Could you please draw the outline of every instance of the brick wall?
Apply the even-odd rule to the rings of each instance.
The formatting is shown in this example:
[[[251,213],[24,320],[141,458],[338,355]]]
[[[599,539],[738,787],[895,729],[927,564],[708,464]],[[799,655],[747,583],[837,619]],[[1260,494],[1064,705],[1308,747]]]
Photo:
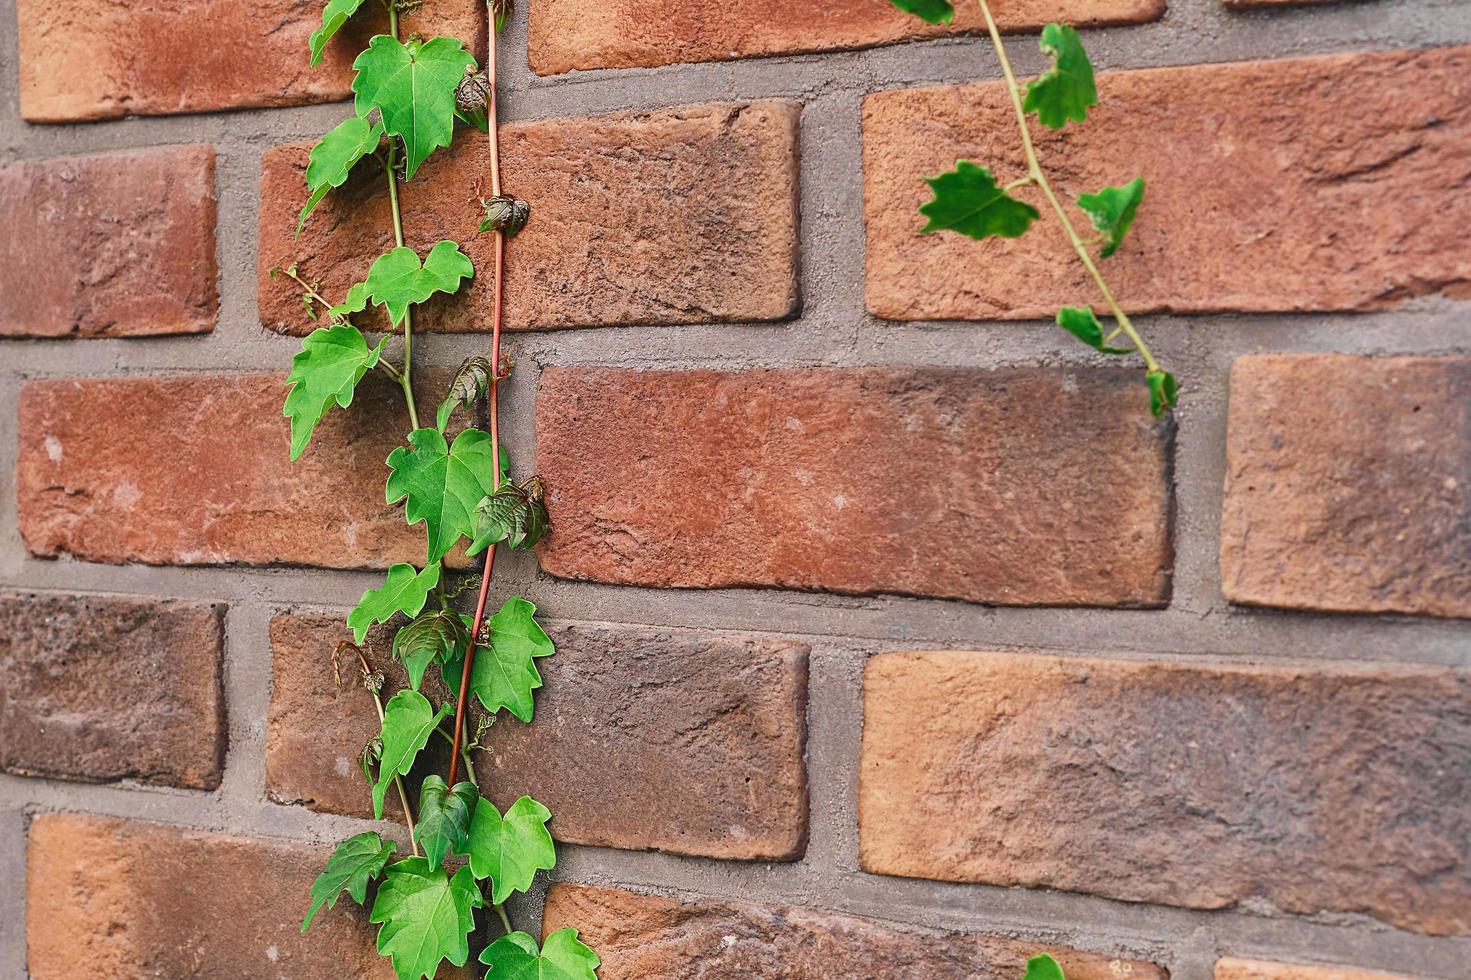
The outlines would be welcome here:
[[[702,0],[528,0],[507,36],[502,77],[507,187],[535,202],[534,219],[510,249],[507,307],[515,372],[502,397],[511,456],[546,477],[555,532],[538,555],[507,554],[496,582],[537,602],[556,641],[535,725],[498,724],[482,758],[500,801],[531,791],[554,810],[559,872],[510,910],[522,928],[577,926],[605,958],[601,977],[1017,978],[1028,954],[1051,949],[1075,980],[1378,980],[1464,977],[1471,958],[1471,60],[1471,6],[1458,0],[1345,0],[1298,6],[1255,0],[997,0],[1021,70],[1036,71],[1035,30],[1052,18],[1085,24],[1103,103],[1087,126],[1043,136],[1040,149],[1070,190],[1142,172],[1151,194],[1112,271],[1122,298],[1185,390],[1174,422],[1154,423],[1138,378],[1072,344],[1045,319],[1082,285],[1048,226],[1017,242],[914,235],[923,176],[970,155],[1010,174],[1020,167],[997,71],[968,6],[950,28],[929,28],[875,0],[800,5]],[[97,0],[0,0],[0,575],[0,882],[0,977],[387,977],[363,917],[341,906],[299,937],[307,884],[328,843],[372,825],[354,759],[375,721],[366,694],[334,687],[329,662],[347,608],[419,539],[380,495],[395,392],[370,382],[291,465],[280,385],[305,323],[294,295],[265,270],[298,256],[335,289],[388,242],[379,182],[349,181],[292,242],[307,145],[341,116],[350,59],[372,16],[314,72],[304,58],[317,4],[175,0],[142,8]],[[477,144],[434,157],[405,192],[410,240],[469,235],[468,186],[486,165]],[[423,312],[426,381],[485,347],[489,278]],[[485,42],[476,3],[429,0],[406,28]]]

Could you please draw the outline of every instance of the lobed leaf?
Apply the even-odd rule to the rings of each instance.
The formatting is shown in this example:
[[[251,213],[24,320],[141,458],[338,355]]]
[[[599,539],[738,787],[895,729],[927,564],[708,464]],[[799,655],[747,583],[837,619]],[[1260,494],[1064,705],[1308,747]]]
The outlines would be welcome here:
[[[427,667],[433,662],[442,661],[453,656],[460,641],[463,629],[456,614],[443,610],[424,611],[396,633],[392,647],[392,655],[404,665],[413,689],[418,690]]]
[[[494,713],[504,706],[522,722],[530,723],[534,710],[533,691],[543,685],[534,659],[552,655],[555,649],[550,639],[534,619],[535,606],[521,597],[512,597],[488,620],[490,644],[478,646],[470,677],[470,689],[487,711]],[[458,654],[445,667],[443,673],[448,684],[457,694],[459,678],[463,670],[463,657]]]
[[[468,407],[488,392],[493,369],[488,359],[482,356],[471,356],[464,361],[452,380],[447,393],[437,410],[436,421],[438,430],[443,432],[455,408]]]
[[[462,280],[474,276],[473,264],[454,241],[444,240],[434,245],[422,263],[414,249],[399,246],[374,261],[364,282],[364,294],[354,295],[355,285],[342,306],[345,312],[357,312],[349,308],[356,304],[361,310],[364,298],[386,307],[395,326],[401,323],[410,305],[423,302],[438,292],[452,294],[458,290]]]
[[[1023,109],[1035,113],[1043,124],[1053,129],[1062,129],[1069,119],[1080,121],[1086,120],[1088,108],[1098,103],[1093,69],[1077,32],[1074,28],[1050,22],[1044,27],[1039,44],[1040,49],[1053,60],[1054,67],[1028,84]]]
[[[1095,194],[1080,195],[1077,199],[1078,206],[1088,214],[1095,229],[1103,234],[1104,241],[1100,257],[1107,258],[1116,252],[1132,224],[1144,194],[1145,186],[1143,178],[1136,178],[1125,185],[1104,187]]]
[[[308,218],[329,190],[341,186],[347,179],[352,169],[363,157],[377,149],[384,133],[381,123],[370,124],[362,118],[354,116],[346,120],[323,136],[310,152],[306,178],[310,196],[300,212],[295,233],[299,237]]]
[[[1177,402],[1178,386],[1175,378],[1171,373],[1160,370],[1154,370],[1147,373],[1147,382],[1150,390],[1152,414],[1156,417],[1161,416],[1175,406]]]
[[[1102,325],[1091,308],[1082,308],[1064,307],[1056,314],[1056,323],[1075,337],[1096,350],[1108,354],[1129,354],[1130,350],[1105,346],[1105,337]]]
[[[377,778],[372,789],[375,819],[381,819],[386,792],[394,777],[407,774],[438,724],[452,712],[452,706],[447,704],[435,711],[426,697],[416,691],[405,689],[396,693],[385,706],[382,734],[382,749]]]
[[[481,500],[476,509],[476,525],[468,556],[474,556],[490,546],[505,541],[513,548],[532,548],[546,534],[550,527],[544,500],[544,492],[540,478],[532,477],[522,487],[505,480],[492,494]]]
[[[329,908],[333,907],[341,892],[346,891],[353,900],[361,905],[365,903],[368,883],[381,873],[384,866],[395,850],[395,843],[383,841],[377,833],[367,832],[353,836],[339,843],[320,874],[316,878],[310,887],[311,905],[300,927],[301,932],[306,932],[320,908],[325,904]]]
[[[952,22],[954,14],[954,10],[950,0],[890,0],[894,7],[902,11],[917,16],[931,24],[948,24]]]
[[[1065,980],[1064,973],[1059,963],[1050,954],[1040,954],[1040,955],[1029,958],[1023,980]]]
[[[438,583],[441,569],[438,561],[434,561],[421,572],[405,562],[396,564],[389,569],[384,587],[365,591],[358,604],[347,616],[347,625],[353,630],[356,642],[361,645],[373,623],[385,622],[400,612],[414,618],[422,609],[429,593]]]
[[[387,338],[382,339],[376,347],[369,348],[361,332],[351,325],[344,324],[316,329],[303,340],[301,351],[294,356],[287,382],[289,389],[282,412],[291,422],[291,460],[298,459],[308,443],[315,426],[333,403],[345,409],[350,406],[357,385],[365,374],[379,362]]]
[[[577,929],[563,928],[549,935],[540,950],[533,936],[523,932],[515,932],[502,937],[485,949],[480,956],[480,962],[491,966],[487,980],[595,980],[600,961],[596,953],[577,938]]]
[[[477,429],[467,429],[458,434],[451,448],[437,428],[422,428],[409,433],[408,440],[413,448],[399,446],[389,456],[386,463],[392,471],[386,485],[386,503],[393,504],[406,499],[406,520],[410,525],[425,521],[430,561],[436,561],[449,551],[461,537],[473,533],[475,506],[490,492],[494,482],[492,467],[496,465],[487,432]]]
[[[934,198],[919,209],[929,220],[920,232],[925,233],[946,230],[955,231],[977,240],[993,236],[1016,238],[1021,236],[1040,215],[1034,207],[1010,196],[997,184],[990,170],[960,159],[953,170],[925,180],[934,191]]]
[[[377,950],[389,957],[398,980],[419,980],[433,977],[442,961],[448,960],[455,967],[463,966],[469,958],[468,936],[474,929],[474,909],[483,907],[484,901],[468,867],[461,868],[452,878],[442,867],[433,866],[425,858],[409,858],[388,866],[386,879],[379,889],[369,921],[381,925],[377,939]]]
[[[455,91],[464,73],[476,67],[475,60],[457,38],[447,37],[401,42],[388,34],[372,37],[369,48],[359,55],[353,66],[357,73],[351,86],[355,94],[355,112],[365,118],[372,109],[378,109],[386,132],[402,139],[406,154],[404,179],[411,179],[424,160],[436,149],[451,144],[455,114]]]
[[[530,888],[537,871],[553,869],[556,861],[555,845],[546,825],[552,814],[545,806],[528,796],[523,796],[510,806],[503,817],[491,802],[482,798],[476,803],[470,827],[468,850],[472,872],[478,879],[491,878],[493,884],[492,901],[498,905],[516,891],[525,892]]]
[[[322,26],[311,33],[309,40],[311,54],[310,65],[315,68],[322,61],[326,44],[356,11],[361,7],[363,0],[328,0],[322,15]]]
[[[414,833],[431,864],[438,867],[449,853],[465,853],[469,842],[472,814],[476,811],[478,794],[473,783],[464,780],[449,788],[439,775],[428,775],[421,784],[418,818]]]

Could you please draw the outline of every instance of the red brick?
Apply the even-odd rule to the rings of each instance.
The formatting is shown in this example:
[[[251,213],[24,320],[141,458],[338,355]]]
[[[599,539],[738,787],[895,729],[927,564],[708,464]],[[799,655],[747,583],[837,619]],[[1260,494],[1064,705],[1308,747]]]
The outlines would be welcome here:
[[[1027,957],[1048,951],[1060,960],[1069,980],[1167,980],[1168,972],[1151,962],[1117,959],[1064,947],[975,933],[955,933],[893,925],[822,910],[709,899],[681,901],[611,889],[557,883],[549,889],[543,925],[544,934],[569,926],[579,929],[581,938],[601,955],[600,980],[639,980],[682,977],[805,980],[869,977],[887,980],[1015,980],[1023,975]]]
[[[289,460],[289,425],[282,415],[285,374],[243,373],[44,380],[25,383],[19,396],[20,444],[16,481],[20,530],[31,553],[44,556],[67,554],[90,561],[188,565],[241,564],[293,564],[340,568],[382,568],[399,561],[423,563],[423,526],[408,527],[400,508],[384,505],[385,459],[408,427],[397,386],[375,375],[365,380],[350,410],[333,409],[321,422],[300,461]]]
[[[769,0],[737,4],[714,2],[681,3],[676,0],[614,0],[592,5],[580,0],[545,0],[530,7],[529,56],[533,71],[546,75],[578,69],[617,68],[863,48],[897,41],[983,31],[978,7],[960,2],[952,26],[931,26],[881,0],[831,0],[825,3],[792,5]],[[994,11],[1003,31],[1034,30],[1051,21],[1087,26],[1141,23],[1158,19],[1165,12],[1165,0],[999,0]]]
[[[506,191],[532,203],[532,220],[507,249],[506,313],[508,329],[776,320],[792,315],[797,309],[797,104],[782,101],[706,105],[618,115],[509,124],[501,129]],[[366,164],[317,208],[299,240],[292,237],[305,193],[304,175],[310,143],[273,148],[263,158],[260,222],[260,309],[264,324],[287,333],[311,330],[293,283],[267,275],[270,268],[294,262],[334,300],[365,275],[371,260],[392,246],[389,204],[382,174]],[[474,235],[481,216],[470,191],[489,174],[484,140],[461,138],[450,150],[437,152],[402,192],[406,240],[421,251],[440,238],[460,241],[481,274],[458,294],[427,303],[415,324],[430,330],[489,331],[493,289],[491,235]]]
[[[878,368],[652,372],[597,368],[548,368],[541,377],[536,414],[538,458],[555,529],[542,552],[542,567],[554,576],[660,587],[773,586],[856,594],[901,593],[1010,605],[1159,606],[1169,599],[1171,564],[1168,427],[1153,424],[1139,374],[1112,370]]]
[[[208,332],[215,326],[216,308],[214,149],[208,146],[184,146],[16,163],[0,171],[0,251],[8,257],[0,272],[0,336],[62,337],[129,336]]]
[[[199,789],[219,787],[227,738],[222,690],[223,608],[205,603],[54,593],[0,592],[0,768],[13,773],[90,781],[129,779]]]
[[[308,905],[308,888],[331,849],[191,830],[152,823],[52,812],[33,819],[28,836],[26,894],[28,967],[31,980],[75,980],[80,977],[273,977],[303,980],[333,976],[392,979],[390,964],[376,954],[367,914],[344,895],[333,909],[321,909],[308,934],[299,934],[299,925]]]
[[[1412,980],[1407,976],[1339,967],[1290,964],[1227,957],[1217,960],[1214,970],[1214,980]]]
[[[1471,295],[1471,200],[1460,185],[1471,128],[1471,47],[1107,73],[1099,76],[1100,104],[1084,125],[1070,125],[1058,134],[1037,127],[1039,152],[1063,199],[1143,175],[1148,189],[1138,220],[1120,252],[1103,264],[1111,285],[1129,312],[1375,310],[1421,294]],[[1089,301],[1096,293],[1049,213],[1023,239],[975,242],[954,234],[920,235],[917,209],[931,194],[921,178],[950,169],[960,157],[991,167],[1003,183],[1022,174],[1013,112],[1000,82],[880,93],[864,101],[864,154],[868,306],[875,314],[896,319],[1052,318],[1059,306]],[[1046,208],[1033,190],[1017,194]]]
[[[1221,571],[1225,596],[1236,602],[1300,609],[1471,617],[1471,431],[1466,424],[1466,405],[1471,399],[1471,357],[1372,357],[1304,355],[1247,357],[1237,360],[1232,370],[1227,448],[1228,470],[1222,520]]]
[[[1255,900],[1291,913],[1367,913],[1407,930],[1435,934],[1471,933],[1471,861],[1465,848],[1471,814],[1471,672],[1429,669],[1190,666],[1010,654],[948,651],[878,655],[867,663],[859,796],[860,854],[864,870],[884,874],[1087,892],[1117,899],[1213,909]]]
[[[368,5],[331,43],[322,65],[311,69],[308,37],[321,23],[321,4],[286,0],[241,0],[225,3],[208,0],[165,0],[147,5],[120,5],[107,0],[18,0],[21,113],[33,122],[62,122],[333,101],[350,97],[351,63],[373,34],[386,30],[386,14]],[[480,58],[485,46],[484,6],[464,0],[448,0],[404,17],[403,32],[456,35]]]

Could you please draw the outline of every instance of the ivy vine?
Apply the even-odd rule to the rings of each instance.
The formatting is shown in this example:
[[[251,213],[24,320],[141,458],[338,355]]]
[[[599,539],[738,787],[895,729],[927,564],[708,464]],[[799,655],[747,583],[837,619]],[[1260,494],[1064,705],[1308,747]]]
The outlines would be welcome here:
[[[530,549],[550,530],[539,479],[514,482],[500,446],[497,389],[510,370],[501,350],[504,246],[529,220],[530,205],[501,193],[495,80],[497,37],[510,13],[509,0],[491,0],[488,57],[484,71],[456,37],[399,37],[399,14],[414,4],[388,0],[389,33],[374,36],[353,64],[354,115],[323,136],[310,152],[306,174],[307,198],[295,226],[298,236],[319,204],[360,165],[377,165],[387,182],[395,247],[369,263],[365,276],[334,301],[294,265],[276,270],[300,286],[306,314],[319,323],[292,362],[283,414],[290,420],[292,459],[305,452],[317,423],[334,406],[349,408],[359,384],[371,370],[385,374],[401,388],[411,431],[387,458],[386,503],[402,504],[406,522],[425,528],[426,554],[423,565],[394,564],[380,587],[368,589],[346,619],[354,637],[334,650],[334,669],[341,683],[343,658],[351,658],[377,709],[381,730],[363,750],[359,761],[379,820],[391,790],[405,813],[411,854],[371,831],[339,843],[313,884],[302,931],[345,893],[378,925],[377,946],[400,980],[433,977],[442,963],[465,966],[479,911],[494,910],[504,932],[479,957],[494,977],[595,980],[599,960],[570,927],[549,935],[544,945],[513,927],[503,904],[557,861],[547,807],[524,795],[502,813],[482,793],[469,755],[501,710],[530,723],[541,678],[535,661],[555,652],[529,601],[513,595],[487,618],[487,603],[497,547]],[[456,293],[477,271],[459,243],[445,239],[421,251],[405,242],[399,189],[435,151],[449,146],[458,132],[480,130],[487,136],[491,190],[478,233],[493,234],[492,352],[465,360],[440,403],[432,426],[420,426],[413,385],[413,309],[437,295]],[[407,683],[385,700],[385,678],[371,668],[360,646],[374,625],[394,627],[391,652]],[[452,587],[445,557],[466,540],[469,555],[485,554],[474,616],[462,615],[455,602],[474,580]],[[330,39],[363,7],[363,0],[329,0],[310,42],[311,64],[318,64]],[[450,744],[448,776],[427,775],[412,795],[404,781],[436,734]],[[389,330],[372,346],[352,318],[373,306],[382,308]],[[469,424],[451,437],[448,428],[456,412],[469,413],[483,398],[488,404],[488,430]],[[425,691],[425,678],[436,669],[455,701],[436,705]],[[473,737],[465,729],[470,715],[478,715]]]

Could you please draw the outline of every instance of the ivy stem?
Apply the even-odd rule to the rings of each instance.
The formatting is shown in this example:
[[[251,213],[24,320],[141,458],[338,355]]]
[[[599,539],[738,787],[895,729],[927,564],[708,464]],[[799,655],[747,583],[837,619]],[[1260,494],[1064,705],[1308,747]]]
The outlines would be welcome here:
[[[405,307],[403,323],[404,353],[403,367],[398,379],[404,395],[412,430],[420,428],[411,378],[412,344],[412,311]],[[396,169],[397,145],[390,135],[386,168],[393,228],[396,246],[403,247],[405,243]],[[398,39],[398,18],[395,4],[390,0],[389,7],[389,27],[392,37]]]
[[[393,781],[402,805],[409,834],[413,855],[420,856],[419,848],[415,835],[415,822],[401,775],[395,774]],[[379,693],[369,683],[373,673],[360,649],[353,646],[360,663],[365,686],[373,698],[380,722],[380,731],[384,727],[386,720],[385,710]]]
[[[1127,335],[1144,360],[1147,370],[1158,371],[1159,367],[1148,348],[1116,300],[1089,253],[1087,247],[1055,193],[1041,168],[1024,110],[1021,90],[1010,62],[998,27],[986,0],[977,0],[1007,85],[1008,92],[1017,120],[1028,171],[1026,180],[1038,186],[1059,219],[1070,244],[1095,284],[1120,329]]]

